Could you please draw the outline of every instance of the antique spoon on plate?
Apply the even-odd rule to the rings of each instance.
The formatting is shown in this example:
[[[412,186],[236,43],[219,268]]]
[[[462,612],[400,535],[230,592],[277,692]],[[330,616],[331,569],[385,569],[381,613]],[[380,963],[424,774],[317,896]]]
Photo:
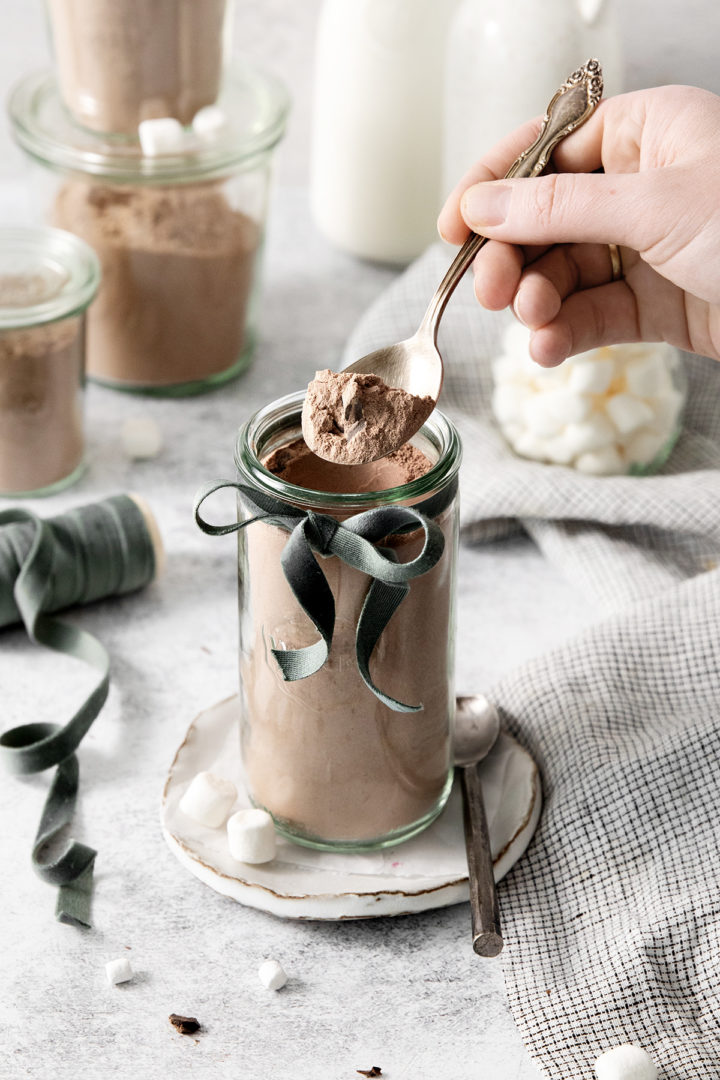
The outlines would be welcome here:
[[[481,784],[477,766],[488,754],[497,740],[500,728],[498,710],[483,695],[457,696],[456,703],[456,727],[454,749],[454,762],[459,771],[463,797],[463,818],[469,878],[473,949],[478,955],[489,957],[497,956],[503,947],[491,849]]]
[[[344,372],[378,375],[386,383],[421,398],[428,396],[437,402],[443,382],[443,361],[437,346],[437,336],[440,320],[451,295],[487,238],[473,233],[463,244],[431,300],[416,333],[410,338],[374,351],[344,368]],[[555,94],[549,104],[537,139],[515,160],[505,177],[532,177],[540,174],[547,164],[552,151],[561,140],[577,128],[591,115],[601,98],[603,85],[601,68],[597,59],[589,59],[585,65],[572,73]],[[399,447],[383,448],[381,457]],[[416,432],[409,432],[403,441]]]

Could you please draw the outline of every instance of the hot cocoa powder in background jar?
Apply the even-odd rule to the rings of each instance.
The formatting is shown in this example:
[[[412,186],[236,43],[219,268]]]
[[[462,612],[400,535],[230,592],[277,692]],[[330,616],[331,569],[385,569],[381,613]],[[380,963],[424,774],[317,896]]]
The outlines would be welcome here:
[[[191,135],[172,153],[145,154],[137,138],[112,139],[77,126],[64,108],[54,75],[42,73],[25,77],[10,96],[9,111],[15,137],[30,159],[37,203],[44,206],[45,219],[84,238],[97,251],[103,268],[103,284],[88,323],[87,374],[118,389],[168,395],[192,393],[208,389],[241,373],[250,363],[254,341],[261,252],[267,209],[272,152],[284,131],[289,99],[278,81],[244,65],[237,65],[228,71],[219,105],[226,118],[225,126],[205,140]]]
[[[355,644],[357,623],[372,579],[334,555],[316,556],[335,599],[335,627],[329,656],[323,667],[306,678],[285,682],[270,648],[294,649],[309,645],[320,637],[289,586],[279,561],[288,542],[288,531],[259,520],[240,532],[240,667],[243,704],[242,752],[246,783],[254,803],[270,811],[279,830],[297,841],[328,848],[363,849],[400,841],[427,826],[441,810],[449,793],[452,776],[454,633],[454,586],[457,532],[456,476],[460,453],[455,430],[436,411],[414,444],[368,465],[344,466],[318,459],[298,437],[301,394],[269,407],[240,433],[236,458],[242,483],[259,483],[261,492],[342,521],[374,506],[412,505],[420,511],[438,496],[433,518],[444,534],[445,548],[437,564],[410,582],[410,588],[380,636],[369,663],[375,686],[403,703],[423,706],[419,712],[394,711],[366,686],[357,668]],[[414,558],[422,551],[423,531],[413,529],[382,541],[400,563]],[[240,495],[241,515],[253,514]]]
[[[198,109],[215,102],[219,92],[224,58],[229,47],[230,5],[226,0],[46,0],[62,96],[68,109],[81,124],[98,132],[133,134],[144,119],[171,116],[188,125]]]
[[[0,494],[27,493],[51,486],[74,472],[82,462],[84,445],[80,389],[83,377],[84,346],[81,319],[76,318],[45,326],[0,332]],[[0,279],[0,305],[2,301],[2,283]]]
[[[248,306],[253,285],[261,228],[244,213],[232,209],[219,182],[175,187],[120,187],[70,180],[58,192],[53,215],[54,223],[83,237],[100,256],[104,283],[89,320],[88,373],[102,380],[152,386],[190,382],[221,373],[232,367],[244,350]]]
[[[95,295],[99,281],[99,265],[93,252],[76,237],[52,229],[4,228],[0,230],[0,495],[44,494],[70,483],[79,474],[84,452],[82,410],[85,346],[85,309]]]

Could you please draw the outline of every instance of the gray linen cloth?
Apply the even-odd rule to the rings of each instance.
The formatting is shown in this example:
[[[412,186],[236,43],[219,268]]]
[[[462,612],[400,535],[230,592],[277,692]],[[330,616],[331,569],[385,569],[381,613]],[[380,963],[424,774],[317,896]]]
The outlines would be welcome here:
[[[651,477],[587,477],[567,468],[522,461],[508,449],[490,417],[490,359],[508,316],[484,313],[475,300],[469,274],[447,307],[438,340],[447,366],[441,406],[458,425],[465,446],[460,488],[465,541],[499,539],[522,527],[598,609],[598,622],[575,641],[516,670],[493,688],[478,687],[499,705],[505,725],[528,747],[541,768],[545,803],[540,825],[528,852],[499,889],[506,942],[503,964],[510,1007],[528,1048],[543,1072],[556,1080],[591,1078],[594,1058],[613,1045],[632,1041],[650,1051],[664,1080],[720,1076],[720,648],[720,365],[704,358],[687,355],[688,395],[682,435],[662,473]],[[453,253],[439,244],[428,249],[369,309],[347,344],[345,361],[412,334]]]

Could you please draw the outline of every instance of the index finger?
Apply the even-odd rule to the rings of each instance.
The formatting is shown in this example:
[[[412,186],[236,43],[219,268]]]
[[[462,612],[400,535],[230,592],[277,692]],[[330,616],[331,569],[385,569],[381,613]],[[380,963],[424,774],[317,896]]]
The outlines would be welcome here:
[[[476,183],[502,179],[519,155],[532,144],[540,131],[542,120],[540,115],[520,126],[499,142],[463,176],[448,197],[439,215],[437,226],[441,237],[451,243],[460,244],[468,237],[469,230],[460,212],[460,200],[466,189]],[[552,162],[558,171],[591,172],[600,166],[606,102],[602,102],[583,125],[560,143],[553,153]]]

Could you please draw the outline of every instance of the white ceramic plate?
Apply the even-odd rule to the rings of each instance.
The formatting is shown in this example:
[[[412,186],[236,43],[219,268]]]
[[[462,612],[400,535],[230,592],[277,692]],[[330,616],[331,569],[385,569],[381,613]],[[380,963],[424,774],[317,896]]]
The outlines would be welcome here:
[[[196,716],[174,758],[162,796],[162,829],[171,850],[190,871],[215,890],[246,905],[283,917],[326,920],[397,915],[455,904],[469,899],[462,819],[461,796],[457,782],[444,811],[427,830],[403,844],[377,852],[358,854],[320,852],[279,838],[276,860],[259,866],[239,863],[229,855],[224,828],[210,829],[196,824],[177,808],[184,790],[198,771],[207,770],[237,782],[240,774],[238,720],[239,700],[233,696]],[[480,768],[497,882],[526,850],[538,821],[541,804],[539,773],[533,760],[510,735],[502,733]],[[235,809],[250,805],[246,792],[241,790]]]

